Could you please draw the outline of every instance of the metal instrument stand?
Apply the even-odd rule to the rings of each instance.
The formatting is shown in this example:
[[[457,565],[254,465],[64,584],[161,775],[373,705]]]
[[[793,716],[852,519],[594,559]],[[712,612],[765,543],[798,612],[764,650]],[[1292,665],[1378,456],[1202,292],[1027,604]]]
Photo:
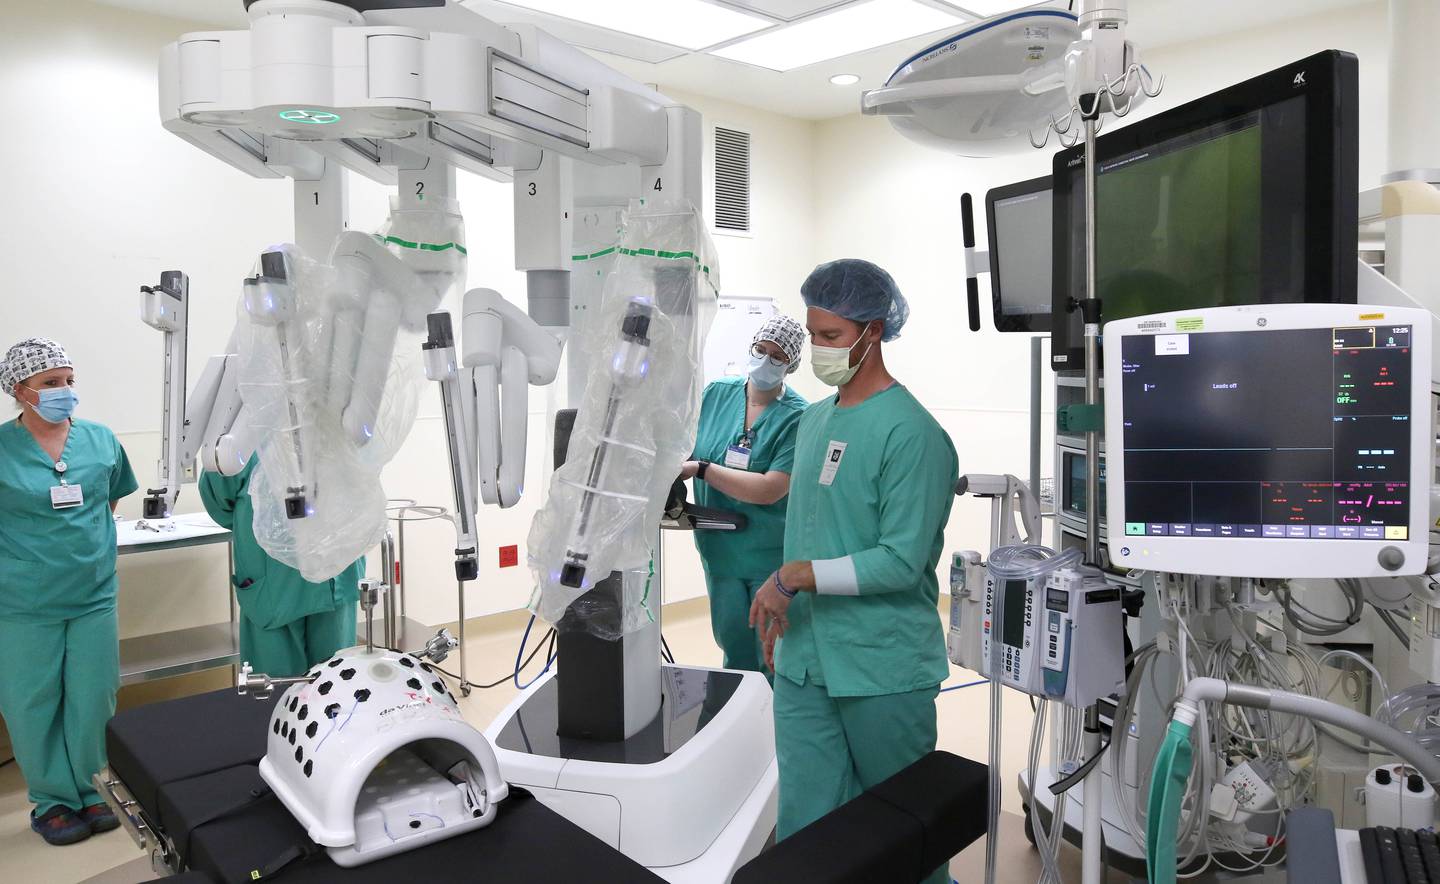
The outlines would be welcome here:
[[[398,599],[398,617],[403,626],[401,636],[422,635],[428,631],[417,623],[412,623],[407,616],[405,582],[405,538],[407,522],[421,522],[439,519],[454,521],[448,509],[440,506],[420,505],[412,499],[389,499],[386,504],[387,519],[398,524],[396,535],[398,549],[395,559],[395,573],[387,576],[393,588],[392,599]],[[463,696],[469,696],[473,686],[468,680],[467,653],[465,642],[466,619],[465,614],[464,583],[457,583],[460,672],[460,691]]]

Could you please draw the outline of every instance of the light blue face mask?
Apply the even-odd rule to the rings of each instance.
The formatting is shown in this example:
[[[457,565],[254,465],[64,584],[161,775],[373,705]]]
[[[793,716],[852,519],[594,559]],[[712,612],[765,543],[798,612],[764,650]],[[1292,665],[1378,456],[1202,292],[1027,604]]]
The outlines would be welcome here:
[[[757,356],[752,354],[750,358],[749,379],[759,390],[766,391],[772,390],[781,385],[788,371],[788,364],[777,365],[767,356]]]
[[[44,420],[50,423],[60,423],[70,418],[74,412],[79,400],[78,396],[72,387],[67,386],[63,388],[36,390],[39,402],[33,407],[38,415]]]

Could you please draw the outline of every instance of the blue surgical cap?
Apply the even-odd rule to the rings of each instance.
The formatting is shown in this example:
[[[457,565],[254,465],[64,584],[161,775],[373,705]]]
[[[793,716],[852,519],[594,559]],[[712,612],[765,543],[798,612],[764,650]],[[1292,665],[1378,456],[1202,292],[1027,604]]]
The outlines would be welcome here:
[[[816,307],[857,322],[884,321],[882,341],[890,341],[898,336],[909,316],[908,304],[890,274],[873,263],[858,259],[840,259],[817,266],[802,284],[801,295],[807,307]]]

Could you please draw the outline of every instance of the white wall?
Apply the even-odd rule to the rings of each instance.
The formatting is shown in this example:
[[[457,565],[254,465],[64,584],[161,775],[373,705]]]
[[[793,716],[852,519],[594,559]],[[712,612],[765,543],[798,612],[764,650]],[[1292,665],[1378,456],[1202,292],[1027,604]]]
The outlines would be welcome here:
[[[1025,477],[1028,470],[1028,336],[993,332],[985,281],[981,282],[984,332],[968,332],[960,244],[960,195],[968,190],[981,208],[985,191],[995,186],[1049,173],[1052,148],[1000,159],[970,159],[949,156],[905,141],[881,118],[854,115],[821,122],[816,129],[816,221],[818,260],[849,256],[869,259],[890,270],[911,302],[912,318],[902,338],[887,348],[887,364],[945,424],[959,452],[961,472],[1009,472]],[[1165,93],[1143,109],[1151,114],[1327,48],[1345,49],[1359,56],[1361,113],[1360,187],[1377,185],[1385,155],[1386,12],[1384,3],[1374,3],[1267,28],[1144,53],[1150,69],[1166,77]],[[988,506],[972,498],[957,502],[948,532],[948,549],[984,548],[988,541]],[[1048,348],[1045,352],[1045,407],[1042,475],[1053,475],[1053,393]],[[977,213],[977,241],[985,243],[983,207]]]

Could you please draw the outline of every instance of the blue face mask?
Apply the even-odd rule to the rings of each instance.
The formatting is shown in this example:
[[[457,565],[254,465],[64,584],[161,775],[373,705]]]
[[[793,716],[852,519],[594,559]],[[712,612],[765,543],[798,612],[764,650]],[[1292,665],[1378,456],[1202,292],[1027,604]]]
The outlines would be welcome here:
[[[768,356],[757,356],[752,354],[750,358],[749,379],[759,390],[766,391],[772,390],[781,385],[788,371],[788,365],[775,365]]]
[[[78,396],[73,388],[67,386],[62,388],[37,390],[39,399],[38,404],[34,406],[36,412],[42,419],[50,423],[60,423],[70,418],[78,404]]]

